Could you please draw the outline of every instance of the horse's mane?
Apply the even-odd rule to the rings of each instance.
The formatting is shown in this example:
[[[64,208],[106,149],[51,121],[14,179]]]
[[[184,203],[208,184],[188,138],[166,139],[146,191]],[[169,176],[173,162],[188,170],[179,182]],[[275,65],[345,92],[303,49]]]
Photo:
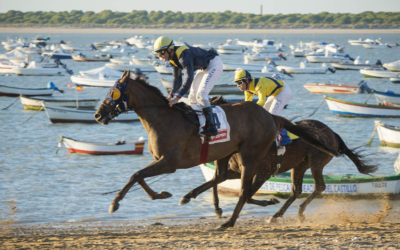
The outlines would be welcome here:
[[[147,82],[142,79],[138,78],[134,79],[128,78],[133,81],[134,81],[139,84],[140,84],[151,91],[159,97],[166,103],[168,103],[168,102],[167,98],[163,95],[159,88],[156,87]]]

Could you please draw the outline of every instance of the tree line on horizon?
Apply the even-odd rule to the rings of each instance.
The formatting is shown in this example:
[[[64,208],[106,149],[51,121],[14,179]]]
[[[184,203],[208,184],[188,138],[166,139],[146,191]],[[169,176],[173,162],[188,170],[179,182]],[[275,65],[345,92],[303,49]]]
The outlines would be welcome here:
[[[222,12],[187,12],[189,13],[166,11],[155,11],[133,10],[130,12],[114,12],[110,10],[106,10],[96,13],[92,11],[85,11],[77,10],[57,12],[46,12],[42,11],[26,12],[11,10],[5,13],[0,13],[0,26],[70,26],[74,27],[139,28],[400,28],[400,12],[373,12],[369,11],[356,14],[344,13],[335,13],[323,12],[316,14],[258,14],[240,13],[228,11]]]

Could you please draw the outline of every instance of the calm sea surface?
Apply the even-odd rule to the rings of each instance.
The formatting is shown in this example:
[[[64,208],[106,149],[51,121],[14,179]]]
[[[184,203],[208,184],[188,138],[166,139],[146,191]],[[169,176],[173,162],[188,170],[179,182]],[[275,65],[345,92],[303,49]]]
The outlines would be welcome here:
[[[70,154],[62,147],[56,155],[57,146],[60,135],[88,141],[117,141],[123,137],[127,140],[135,140],[142,136],[147,137],[146,132],[140,123],[123,124],[113,123],[107,126],[96,124],[51,124],[44,112],[24,111],[19,101],[7,110],[0,110],[0,221],[13,221],[18,223],[109,221],[169,218],[196,218],[204,216],[214,216],[210,192],[205,193],[185,206],[178,206],[180,198],[190,190],[204,182],[200,169],[196,167],[186,170],[180,170],[172,174],[149,180],[150,186],[157,191],[166,190],[173,194],[171,199],[151,201],[144,192],[135,185],[121,203],[120,209],[112,215],[107,213],[109,205],[115,194],[102,195],[102,193],[122,188],[133,173],[150,163],[152,158],[146,146],[144,155],[138,156],[121,155],[115,156],[97,156]],[[302,114],[306,119],[319,106],[318,111],[311,117],[325,123],[338,133],[351,148],[363,145],[368,142],[374,127],[374,118],[342,118],[330,113],[325,103],[320,106],[322,95],[310,94],[302,85],[308,82],[322,82],[356,84],[363,78],[358,71],[339,71],[322,75],[296,75],[287,81],[294,93],[287,109],[283,111],[282,115],[289,118]],[[368,49],[349,45],[347,40],[360,38],[381,38],[383,42],[395,43],[400,41],[399,34],[370,34],[362,35],[340,34],[263,34],[255,35],[233,34],[211,35],[171,34],[172,38],[192,44],[224,43],[227,38],[237,38],[248,41],[256,38],[273,40],[286,46],[285,54],[290,52],[288,46],[299,42],[322,41],[345,46],[345,52],[354,57],[359,56],[364,60],[389,62],[399,60],[400,47],[389,49]],[[58,87],[66,90],[65,96],[75,96],[75,90],[66,86],[71,83],[68,76],[46,77],[20,76],[0,76],[0,84],[22,87],[45,87],[49,81],[53,81]],[[371,146],[364,148],[370,162],[381,166],[376,174],[392,174],[394,162],[399,150],[380,147],[377,134]],[[89,49],[90,43],[129,38],[126,34],[122,35],[108,34],[52,34],[51,41],[56,42],[60,40],[70,41],[72,46],[79,49]],[[334,158],[325,169],[325,174],[339,174],[358,173],[355,167],[347,158]],[[396,85],[385,79],[367,79],[369,86],[381,91],[390,90],[400,93],[400,84]],[[272,215],[280,205],[265,208],[247,205],[243,209],[242,215]],[[75,72],[100,67],[105,63],[78,63],[71,60],[62,60]],[[83,92],[79,92],[79,96],[93,96],[103,98],[107,90],[103,88],[85,88]],[[230,214],[238,198],[222,196],[221,203],[226,215]],[[357,95],[335,95],[341,99],[363,102],[368,99],[367,93]],[[0,41],[18,37],[32,38],[37,35],[50,36],[46,34],[0,34]],[[148,74],[151,84],[161,88],[160,75],[156,73]],[[278,64],[289,65],[297,65],[302,60],[289,55],[287,61],[279,61]],[[243,55],[223,56],[225,62],[243,62]],[[224,72],[218,83],[231,83],[233,78],[233,73]],[[16,98],[0,97],[0,109],[10,104]],[[400,125],[399,118],[385,118],[380,120],[389,124]],[[313,211],[323,201],[318,201],[305,212]],[[295,203],[287,213],[296,213],[298,203]],[[147,35],[149,39],[155,39],[159,34]],[[374,97],[370,97],[368,103],[375,103]],[[0,53],[7,52],[1,47]]]

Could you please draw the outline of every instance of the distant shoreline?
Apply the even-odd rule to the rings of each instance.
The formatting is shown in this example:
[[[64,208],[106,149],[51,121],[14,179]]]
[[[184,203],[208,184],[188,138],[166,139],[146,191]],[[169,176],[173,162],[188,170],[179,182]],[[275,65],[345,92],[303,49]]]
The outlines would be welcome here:
[[[76,28],[54,27],[45,27],[41,28],[35,27],[30,28],[28,27],[0,27],[0,33],[20,33],[27,34],[31,33],[36,34],[40,33],[53,34],[400,34],[400,29],[228,29],[221,28],[223,29],[166,29],[162,28],[158,29],[152,28],[148,29],[142,28],[135,29],[121,28]]]

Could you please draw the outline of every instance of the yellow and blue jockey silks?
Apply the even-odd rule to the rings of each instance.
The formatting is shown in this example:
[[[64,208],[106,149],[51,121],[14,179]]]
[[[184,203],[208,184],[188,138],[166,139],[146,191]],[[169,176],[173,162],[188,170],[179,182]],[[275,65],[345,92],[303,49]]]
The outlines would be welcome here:
[[[257,101],[257,105],[264,106],[267,96],[275,96],[279,94],[282,90],[284,86],[284,82],[276,79],[274,78],[266,77],[262,77],[260,78],[253,78],[250,82],[248,88],[245,92],[245,101],[252,101],[253,97],[253,95],[257,95],[259,100]]]

